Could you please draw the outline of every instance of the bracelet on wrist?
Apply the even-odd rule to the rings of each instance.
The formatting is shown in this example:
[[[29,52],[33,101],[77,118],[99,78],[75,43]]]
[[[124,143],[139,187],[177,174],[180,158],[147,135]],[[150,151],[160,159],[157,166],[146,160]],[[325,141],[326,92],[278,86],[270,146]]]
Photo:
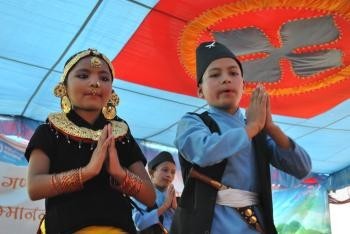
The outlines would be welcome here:
[[[121,183],[117,183],[119,182],[112,176],[110,176],[110,185],[114,188],[120,191],[125,194],[130,195],[128,196],[133,196],[137,194],[138,194],[141,189],[143,182],[140,177],[126,169],[125,170],[126,173],[125,176]]]

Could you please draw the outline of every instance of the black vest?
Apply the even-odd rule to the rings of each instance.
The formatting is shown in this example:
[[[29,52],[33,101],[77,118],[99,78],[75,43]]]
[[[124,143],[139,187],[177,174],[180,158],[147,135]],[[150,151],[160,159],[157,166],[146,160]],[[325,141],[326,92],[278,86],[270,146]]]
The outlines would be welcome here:
[[[200,167],[185,160],[183,156],[179,153],[179,159],[183,178],[185,185],[180,200],[179,205],[175,213],[170,232],[172,234],[210,234],[216,200],[217,190],[210,186],[198,180],[192,179],[187,176],[190,169],[193,167],[200,172],[220,182],[227,162],[227,159],[217,164],[207,167]],[[264,218],[264,228],[267,234],[277,234],[273,220],[273,210],[272,203],[271,184],[269,164],[269,157],[270,153],[266,145],[266,134],[260,133],[253,138],[253,143],[256,154],[258,173],[260,180],[258,184],[259,186],[259,198],[262,209],[262,214]],[[199,116],[212,132],[216,132],[220,134],[220,130],[217,124],[208,114],[208,112],[204,112],[200,114],[192,113]]]

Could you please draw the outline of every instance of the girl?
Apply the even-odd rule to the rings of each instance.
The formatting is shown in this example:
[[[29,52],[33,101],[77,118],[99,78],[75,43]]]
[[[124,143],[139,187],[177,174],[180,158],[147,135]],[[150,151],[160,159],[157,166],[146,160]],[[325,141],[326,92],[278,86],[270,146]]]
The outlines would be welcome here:
[[[126,122],[117,116],[115,107],[118,103],[118,97],[112,89],[112,85],[114,74],[113,68],[108,58],[94,49],[88,49],[72,56],[65,65],[61,79],[54,91],[55,95],[61,98],[62,113],[54,113],[49,115],[45,123],[37,128],[28,145],[25,155],[29,162],[27,179],[29,196],[32,200],[45,199],[46,216],[41,226],[42,233],[136,233],[131,216],[131,206],[127,195],[133,196],[141,202],[149,206],[154,204],[155,196],[154,189],[144,168],[145,158],[139,147],[133,138]]]

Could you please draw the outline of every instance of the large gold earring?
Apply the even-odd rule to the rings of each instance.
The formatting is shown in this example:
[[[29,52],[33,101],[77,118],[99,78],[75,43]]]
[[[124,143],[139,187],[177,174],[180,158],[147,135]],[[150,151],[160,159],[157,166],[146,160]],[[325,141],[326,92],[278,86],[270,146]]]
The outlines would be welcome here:
[[[61,99],[61,108],[64,113],[69,113],[69,112],[71,109],[71,103],[68,97],[69,96],[63,96]]]
[[[102,112],[105,118],[109,120],[113,120],[117,113],[116,108],[116,107],[119,103],[119,98],[117,94],[112,90],[111,98],[109,100],[106,106],[103,107]]]
[[[61,82],[55,87],[54,92],[55,96],[62,98],[61,99],[61,108],[64,113],[68,113],[71,109],[71,103],[67,95],[67,93],[66,86]]]

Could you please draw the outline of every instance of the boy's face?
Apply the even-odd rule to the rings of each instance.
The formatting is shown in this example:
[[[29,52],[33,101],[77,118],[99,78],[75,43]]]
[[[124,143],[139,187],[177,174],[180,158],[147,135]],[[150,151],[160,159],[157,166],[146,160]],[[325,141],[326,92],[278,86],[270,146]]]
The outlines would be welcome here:
[[[212,61],[207,68],[203,76],[202,83],[198,87],[198,96],[207,100],[208,104],[232,114],[236,111],[239,106],[239,103],[243,93],[243,79],[241,71],[238,64],[234,59],[230,58],[223,58]]]
[[[150,171],[150,175],[153,183],[156,187],[162,190],[167,188],[173,181],[175,177],[176,170],[176,166],[174,163],[165,161],[167,162],[163,162],[156,166],[156,167],[154,170]]]

